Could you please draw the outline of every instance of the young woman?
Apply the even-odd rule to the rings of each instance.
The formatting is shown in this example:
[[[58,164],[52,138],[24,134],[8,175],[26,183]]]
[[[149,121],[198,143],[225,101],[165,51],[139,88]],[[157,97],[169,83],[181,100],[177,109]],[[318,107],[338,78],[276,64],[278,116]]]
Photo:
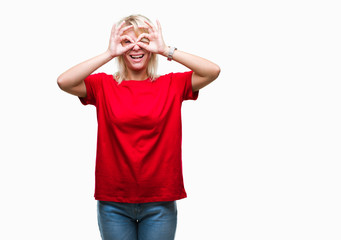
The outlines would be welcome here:
[[[141,15],[133,15],[123,19],[112,27],[108,50],[103,53],[71,68],[59,76],[57,82],[60,88],[69,93],[77,96],[84,105],[89,104],[96,105],[98,125],[95,184],[95,198],[98,202],[98,221],[102,239],[107,240],[136,240],[169,240],[174,239],[177,220],[177,210],[175,201],[186,197],[182,174],[181,149],[182,132],[181,127],[181,107],[182,101],[190,99],[197,100],[199,90],[217,78],[220,72],[219,66],[203,58],[189,54],[166,45],[163,39],[160,22],[156,28],[150,20]],[[157,60],[157,55],[161,55],[169,60],[173,60],[187,67],[189,71],[182,73],[172,73],[160,76],[156,76]],[[104,73],[91,74],[97,69],[113,59],[118,59],[118,72],[112,76]]]

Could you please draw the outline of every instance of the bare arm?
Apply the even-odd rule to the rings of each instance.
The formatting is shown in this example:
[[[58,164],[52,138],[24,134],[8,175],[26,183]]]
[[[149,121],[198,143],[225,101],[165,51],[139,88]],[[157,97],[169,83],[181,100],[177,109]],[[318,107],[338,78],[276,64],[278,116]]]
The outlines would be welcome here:
[[[216,64],[210,61],[205,59],[182,51],[176,50],[173,55],[173,59],[183,65],[187,67],[193,71],[192,80],[192,90],[197,91],[210,83],[218,77],[220,73],[220,67]],[[144,33],[139,36],[137,44],[143,48],[147,49],[149,51],[154,52],[167,57],[170,49],[165,43],[163,39],[161,26],[158,20],[157,22],[157,28],[147,22],[148,27],[140,27],[148,29],[149,33]],[[143,38],[144,37],[150,40],[149,45],[138,41]]]
[[[86,89],[84,79],[100,67],[111,60],[113,57],[108,52],[104,52],[104,53],[83,62],[69,69],[58,77],[57,82],[60,88],[64,91],[77,96],[82,97],[86,97]]]
[[[127,30],[133,26],[123,27],[124,21],[119,26],[113,25],[110,38],[108,50],[103,53],[97,56],[83,62],[69,69],[58,77],[57,82],[58,86],[64,91],[77,96],[82,97],[86,97],[86,89],[84,79],[92,73],[97,69],[111,60],[127,51],[135,45],[131,44],[124,47],[120,43],[125,39],[132,40],[127,36],[122,33]]]
[[[214,63],[206,59],[187,53],[182,51],[176,50],[173,55],[173,60],[174,60],[187,67],[193,71],[192,80],[192,88],[193,92],[197,91],[207,85],[213,81],[219,76],[220,72],[220,67]],[[169,50],[168,46],[167,49],[162,55],[167,57]]]

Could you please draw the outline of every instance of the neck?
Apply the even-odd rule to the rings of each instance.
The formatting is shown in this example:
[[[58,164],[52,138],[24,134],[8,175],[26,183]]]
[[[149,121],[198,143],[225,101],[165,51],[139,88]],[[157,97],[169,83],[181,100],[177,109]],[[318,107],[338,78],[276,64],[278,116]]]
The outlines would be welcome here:
[[[141,80],[139,81],[147,79],[148,77],[146,70],[136,71],[129,71],[128,69],[127,80]]]

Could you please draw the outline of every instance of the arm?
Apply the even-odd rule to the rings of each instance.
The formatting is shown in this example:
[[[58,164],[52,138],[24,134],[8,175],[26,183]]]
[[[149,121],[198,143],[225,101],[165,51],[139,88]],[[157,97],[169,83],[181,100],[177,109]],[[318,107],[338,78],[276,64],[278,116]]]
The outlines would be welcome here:
[[[64,91],[77,96],[82,97],[86,97],[86,89],[84,79],[97,69],[114,58],[107,51],[97,56],[83,62],[71,68],[65,72],[60,75],[57,80],[58,86]]]
[[[193,71],[192,80],[192,90],[197,91],[210,83],[218,77],[220,73],[220,67],[214,63],[209,61],[205,59],[182,51],[176,50],[173,55],[173,59],[179,63],[187,67]],[[140,27],[143,28],[148,29],[149,33],[144,33],[139,36],[137,44],[141,47],[149,51],[154,52],[167,57],[170,49],[165,43],[163,39],[161,26],[158,20],[157,23],[158,29],[149,23],[145,22],[149,27]],[[149,45],[138,41],[143,38],[144,37],[150,40]]]
[[[214,63],[208,60],[182,51],[176,50],[173,55],[173,59],[179,63],[187,67],[193,71],[192,80],[192,88],[193,92],[197,91],[207,85],[213,81],[219,76],[220,72],[220,67]],[[168,46],[162,55],[166,57],[168,56],[169,48]]]
[[[86,86],[83,80],[97,69],[111,60],[127,51],[135,45],[131,44],[124,47],[120,44],[125,38],[133,42],[129,37],[122,33],[127,30],[133,26],[123,27],[124,21],[119,26],[113,25],[110,38],[108,50],[103,53],[97,56],[83,62],[71,68],[65,72],[60,75],[57,80],[57,83],[60,88],[66,92],[81,97],[86,97]]]

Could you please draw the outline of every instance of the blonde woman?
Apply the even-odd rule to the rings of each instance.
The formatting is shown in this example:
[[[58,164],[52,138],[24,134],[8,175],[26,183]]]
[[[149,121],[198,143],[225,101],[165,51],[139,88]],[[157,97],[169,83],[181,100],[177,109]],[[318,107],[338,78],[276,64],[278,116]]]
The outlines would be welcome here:
[[[205,59],[176,49],[165,44],[159,21],[155,27],[150,20],[141,15],[132,15],[123,19],[112,27],[108,50],[103,53],[71,68],[59,76],[57,82],[60,88],[65,91],[78,97],[83,105],[91,104],[95,106],[97,111],[98,128],[95,183],[95,198],[98,202],[98,222],[102,240],[169,240],[174,239],[176,229],[177,217],[176,201],[186,197],[183,181],[182,171],[181,148],[182,133],[181,126],[181,107],[182,101],[191,99],[196,100],[198,96],[198,91],[216,79],[220,72],[219,66]],[[186,66],[190,70],[182,73],[171,73],[157,77],[157,59],[158,55]],[[118,61],[118,72],[113,75],[102,73],[92,74],[95,70],[114,59]]]

